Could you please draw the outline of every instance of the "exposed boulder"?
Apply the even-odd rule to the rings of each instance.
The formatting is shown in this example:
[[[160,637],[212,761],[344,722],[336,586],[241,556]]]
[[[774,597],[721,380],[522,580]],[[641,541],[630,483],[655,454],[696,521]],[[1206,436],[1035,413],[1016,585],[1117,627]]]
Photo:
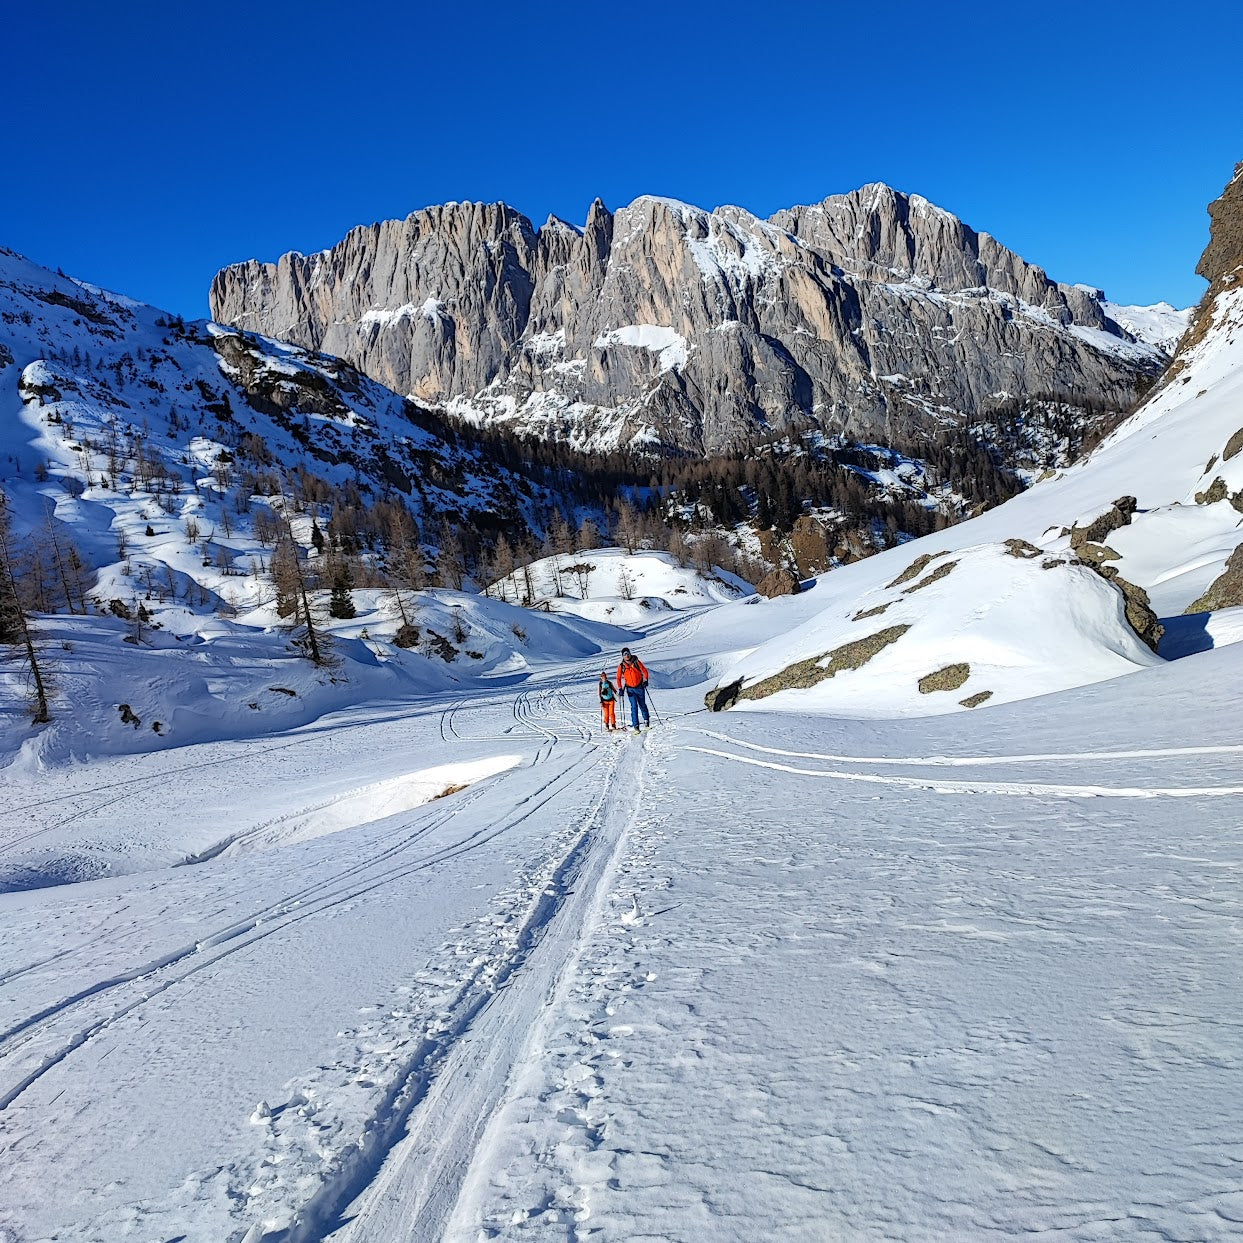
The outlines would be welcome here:
[[[1208,489],[1195,493],[1194,500],[1197,505],[1214,504],[1226,499],[1228,495],[1228,487],[1224,479],[1219,476],[1213,480]]]
[[[1009,555],[1022,559],[1034,559],[1042,555],[1042,549],[1022,538],[1011,538],[1004,541],[1004,545]]]
[[[858,621],[883,614],[890,606],[892,602],[888,601],[866,609],[857,611],[853,616],[853,621]]]
[[[762,578],[755,588],[759,594],[769,598],[798,594],[800,587],[799,579],[785,567],[779,567],[772,570]]]
[[[939,557],[947,555],[943,552],[920,554],[895,578],[887,586],[891,588],[897,587],[918,577],[931,562]]]
[[[1125,610],[1127,622],[1148,647],[1156,654],[1164,628],[1152,607],[1147,593],[1144,589],[1121,577],[1116,567],[1088,562],[1099,574],[1114,584],[1121,592],[1125,601]]]
[[[1080,544],[1076,550],[1077,555],[1081,560],[1098,566],[1108,561],[1120,560],[1120,555],[1108,545],[1089,542],[1085,542]]]
[[[957,567],[958,561],[946,561],[938,565],[919,581],[906,588],[904,594],[910,594],[925,589],[951,573]]]
[[[965,698],[959,701],[960,705],[966,708],[973,708],[982,704],[992,697],[994,692],[990,690],[983,690]]]
[[[711,712],[720,712],[730,707],[737,701],[742,685],[742,679],[740,678],[725,686],[716,688],[708,692],[705,697],[705,705]]]
[[[928,694],[942,691],[947,692],[959,689],[970,677],[970,664],[963,662],[957,662],[944,667],[922,677],[918,680],[918,689],[921,694]]]

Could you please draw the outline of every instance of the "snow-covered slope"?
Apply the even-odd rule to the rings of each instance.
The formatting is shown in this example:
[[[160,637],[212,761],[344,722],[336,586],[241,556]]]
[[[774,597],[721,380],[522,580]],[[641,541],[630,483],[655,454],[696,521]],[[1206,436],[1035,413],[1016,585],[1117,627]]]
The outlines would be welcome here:
[[[796,711],[820,711],[849,716],[897,715],[935,712],[1025,698],[1092,682],[1160,663],[1127,623],[1123,596],[1089,567],[1069,558],[1050,556],[1017,542],[962,548],[914,563],[918,572],[860,595],[853,615],[838,615],[830,608],[742,660],[727,676],[743,679],[743,703]],[[826,654],[831,677],[819,660]]]
[[[1178,309],[1163,301],[1147,306],[1122,305],[1109,301],[1098,291],[1094,291],[1106,315],[1138,340],[1153,346],[1168,355],[1173,355],[1194,314],[1194,308]]]
[[[402,696],[548,659],[593,652],[614,636],[577,621],[535,617],[509,604],[451,592],[396,593],[358,585],[353,620],[321,619],[335,666],[313,671],[292,647],[269,570],[278,529],[286,521],[310,571],[325,563],[324,531],[362,545],[358,563],[379,565],[400,539],[409,558],[423,563],[444,519],[480,527],[524,529],[523,512],[536,490],[443,427],[434,417],[332,358],[207,324],[185,324],[153,308],[52,273],[9,251],[0,251],[0,483],[11,503],[14,534],[42,551],[61,615],[39,623],[40,648],[54,692],[53,724],[35,742],[43,758],[143,749],[264,733],[362,698]],[[26,671],[7,647],[0,663],[0,754],[8,755],[28,733]],[[363,529],[361,508],[386,504],[387,530]],[[413,623],[403,648],[392,642],[404,619]],[[70,575],[61,573],[62,555],[82,558]]]
[[[848,643],[872,639],[901,619],[912,626],[859,668],[836,672],[814,690],[786,689],[763,702],[772,707],[811,703],[824,711],[900,713],[960,710],[975,691],[993,690],[995,700],[1028,696],[1090,682],[1151,663],[1124,617],[1122,595],[1086,570],[1063,565],[1080,551],[1146,592],[1158,616],[1178,615],[1198,600],[1220,575],[1243,533],[1243,290],[1226,287],[1203,312],[1204,322],[1188,339],[1167,381],[1086,459],[981,517],[819,578],[813,592],[821,601],[816,617],[722,673],[721,687],[742,679],[742,691],[790,666],[809,661],[816,673],[804,673],[804,681],[828,673],[831,653]],[[931,554],[946,554],[939,564],[957,567],[939,588],[909,596],[886,587],[912,563]],[[962,694],[918,693],[918,679],[960,662],[974,670]],[[1015,539],[1031,543],[1032,561],[999,557],[998,546]],[[892,612],[859,619],[870,607],[895,598],[903,602]],[[1113,510],[1114,500],[1135,497],[1135,512]]]
[[[530,490],[518,477],[498,469],[477,450],[462,444],[432,414],[359,374],[341,360],[203,322],[187,324],[157,309],[64,277],[0,247],[0,378],[5,402],[1,427],[6,482],[33,478],[39,465],[48,465],[54,477],[82,476],[92,466],[93,484],[131,482],[109,477],[107,454],[120,442],[141,439],[146,455],[184,489],[226,457],[237,467],[211,487],[204,504],[218,498],[247,466],[306,470],[332,484],[351,482],[375,494],[387,490],[406,499],[416,518],[436,522],[444,513],[478,516],[495,523],[513,520],[519,511],[514,501]]]
[[[650,627],[660,613],[717,605],[749,595],[753,588],[738,577],[719,568],[707,573],[690,566],[679,566],[671,554],[646,551],[629,553],[616,547],[568,552],[537,560],[488,586],[487,595],[553,613],[605,621],[620,626]]]
[[[1237,997],[1239,734],[1233,710],[1243,649],[1207,653],[1104,683],[972,715],[913,721],[836,721],[809,714],[702,714],[700,686],[677,686],[724,637],[752,645],[789,615],[781,600],[675,615],[641,645],[666,725],[639,739],[593,735],[595,661],[571,660],[494,684],[357,707],[259,742],[226,741],[45,771],[23,765],[0,781],[0,868],[25,891],[0,893],[0,1169],[0,1235],[67,1243],[374,1240],[712,1239],[960,1239],[1045,1236],[1107,1240],[1144,1232],[1221,1242],[1237,1236],[1239,1201],[1233,1162],[1240,1105]],[[821,587],[787,604],[804,610]]]

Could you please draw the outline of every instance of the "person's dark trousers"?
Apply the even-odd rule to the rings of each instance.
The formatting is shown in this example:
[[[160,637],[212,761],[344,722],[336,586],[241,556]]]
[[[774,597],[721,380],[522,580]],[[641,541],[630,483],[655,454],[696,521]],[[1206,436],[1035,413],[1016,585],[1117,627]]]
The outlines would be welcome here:
[[[649,711],[646,702],[646,692],[644,687],[627,687],[627,694],[631,704],[632,726],[636,731],[639,727],[639,715],[641,710],[645,726],[650,723]]]

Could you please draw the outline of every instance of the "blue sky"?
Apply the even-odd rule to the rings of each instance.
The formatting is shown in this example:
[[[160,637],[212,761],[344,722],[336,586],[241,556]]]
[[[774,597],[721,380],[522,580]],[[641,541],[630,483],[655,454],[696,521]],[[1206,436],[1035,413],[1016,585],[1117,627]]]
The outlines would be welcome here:
[[[207,287],[217,267],[235,260],[326,248],[352,227],[451,199],[505,200],[539,223],[551,212],[580,223],[595,195],[614,209],[647,192],[711,206],[733,201],[761,215],[879,180],[926,196],[1065,280],[1099,284],[1118,302],[1196,301],[1205,285],[1193,272],[1209,228],[1205,209],[1243,157],[1243,108],[1238,91],[1243,5],[1216,0],[1044,3],[743,4],[630,0],[612,4],[391,3],[113,4],[16,0],[4,16],[4,140],[0,171],[0,241],[40,262],[193,317],[206,314]]]

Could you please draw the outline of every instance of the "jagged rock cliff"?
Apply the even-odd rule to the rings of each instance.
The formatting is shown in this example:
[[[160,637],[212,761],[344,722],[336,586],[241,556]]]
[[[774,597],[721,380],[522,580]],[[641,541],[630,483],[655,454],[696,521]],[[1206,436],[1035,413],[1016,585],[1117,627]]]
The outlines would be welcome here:
[[[251,261],[222,269],[211,286],[211,312],[223,322],[340,355],[397,391],[484,421],[501,421],[582,446],[631,443],[655,450],[709,452],[745,445],[775,428],[809,423],[858,437],[881,436],[912,421],[977,418],[1018,395],[1067,395],[1122,410],[1167,361],[1164,352],[1131,336],[1110,317],[1098,291],[1055,283],[1039,268],[919,197],[876,185],[761,220],[734,206],[709,212],[675,201],[645,196],[613,215],[597,199],[581,229],[551,217],[540,230],[504,204],[449,204],[352,231],[338,246],[315,255],[286,254],[275,265]]]
[[[1237,281],[1239,269],[1243,266],[1243,161],[1235,167],[1233,176],[1220,197],[1211,204],[1208,209],[1211,221],[1210,240],[1197,266],[1196,273],[1211,282],[1210,298],[1223,283]]]

